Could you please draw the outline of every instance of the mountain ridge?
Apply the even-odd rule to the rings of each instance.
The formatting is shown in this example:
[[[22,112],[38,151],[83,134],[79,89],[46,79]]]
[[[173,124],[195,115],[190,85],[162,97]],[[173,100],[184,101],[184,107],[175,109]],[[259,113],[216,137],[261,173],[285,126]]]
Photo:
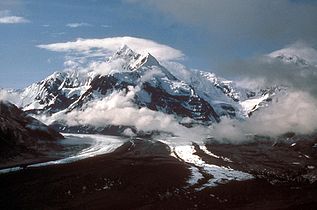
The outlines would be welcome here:
[[[20,97],[19,106],[26,112],[35,116],[50,116],[62,113],[70,113],[75,110],[78,111],[84,111],[87,106],[91,102],[105,99],[114,93],[122,92],[128,94],[131,90],[131,86],[135,93],[132,101],[135,107],[139,109],[143,107],[169,115],[173,116],[177,119],[189,118],[192,123],[200,123],[207,124],[219,122],[221,117],[238,118],[245,118],[249,112],[255,109],[243,110],[241,102],[253,97],[262,98],[257,93],[250,90],[239,88],[232,82],[218,77],[212,73],[195,70],[187,70],[190,77],[186,78],[177,72],[170,70],[168,64],[165,68],[156,58],[149,53],[143,55],[136,53],[125,44],[116,52],[111,56],[100,62],[94,62],[85,70],[70,70],[59,72],[55,72],[43,80],[33,84],[22,90],[14,92]],[[52,122],[59,124],[64,120],[59,118],[59,122]],[[90,125],[80,125],[85,127]]]

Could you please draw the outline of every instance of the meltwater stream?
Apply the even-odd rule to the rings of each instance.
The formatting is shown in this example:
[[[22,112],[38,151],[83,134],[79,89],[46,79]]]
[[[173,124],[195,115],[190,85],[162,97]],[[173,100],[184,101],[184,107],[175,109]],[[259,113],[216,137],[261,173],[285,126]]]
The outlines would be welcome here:
[[[112,152],[119,147],[125,143],[128,139],[122,137],[114,136],[103,135],[87,134],[63,134],[65,138],[59,143],[66,147],[79,146],[83,146],[88,145],[85,149],[75,152],[64,158],[57,160],[39,163],[27,165],[26,167],[14,167],[0,170],[0,174],[2,174],[21,170],[27,168],[41,167],[43,166],[61,164],[69,163],[95,156],[105,154]]]

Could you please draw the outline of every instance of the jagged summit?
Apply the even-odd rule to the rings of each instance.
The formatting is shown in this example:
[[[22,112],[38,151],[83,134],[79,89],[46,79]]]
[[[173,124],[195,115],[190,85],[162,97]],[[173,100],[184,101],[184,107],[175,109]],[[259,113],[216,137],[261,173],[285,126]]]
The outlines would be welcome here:
[[[123,60],[122,65],[123,63],[122,67],[123,69],[136,70],[143,66],[147,67],[156,66],[161,66],[157,59],[149,53],[141,54],[138,53],[134,51],[126,45],[124,45],[116,51],[109,59],[109,63],[114,62],[119,60]]]
[[[113,59],[121,58],[126,59],[135,59],[141,55],[135,52],[130,48],[126,45],[124,45],[118,49],[110,58]]]

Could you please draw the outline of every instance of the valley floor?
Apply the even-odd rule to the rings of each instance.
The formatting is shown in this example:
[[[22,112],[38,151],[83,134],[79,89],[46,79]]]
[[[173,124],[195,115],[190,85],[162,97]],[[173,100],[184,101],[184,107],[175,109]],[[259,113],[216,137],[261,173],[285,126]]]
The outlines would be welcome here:
[[[279,149],[279,144],[276,151],[264,144],[260,148],[251,144],[246,146],[207,144],[206,148],[195,145],[196,154],[207,164],[227,165],[228,167],[253,173],[254,178],[243,181],[234,181],[224,184],[219,183],[215,186],[211,187],[200,188],[208,179],[212,180],[212,175],[204,174],[192,185],[189,181],[189,177],[193,177],[192,167],[197,167],[198,172],[204,172],[205,165],[199,166],[184,162],[177,157],[171,156],[169,147],[161,142],[137,139],[133,141],[128,141],[111,153],[97,156],[66,164],[27,168],[20,171],[0,175],[0,209],[264,209],[315,209],[317,202],[317,186],[316,182],[309,183],[309,180],[298,178],[307,175],[314,176],[310,170],[303,171],[305,167],[315,163],[316,159],[311,153],[309,158],[301,157],[302,162],[293,164],[294,153],[302,152],[300,148],[283,153],[283,149]],[[206,154],[211,147],[216,154]],[[231,160],[219,158],[221,154],[226,156]],[[281,162],[281,157],[286,158],[290,156],[289,160],[285,159]],[[288,164],[296,166],[291,169]]]

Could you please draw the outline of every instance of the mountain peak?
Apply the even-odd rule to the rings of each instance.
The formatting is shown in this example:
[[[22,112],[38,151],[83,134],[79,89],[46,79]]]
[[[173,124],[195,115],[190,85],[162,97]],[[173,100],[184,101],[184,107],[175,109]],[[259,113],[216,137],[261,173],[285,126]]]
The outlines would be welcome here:
[[[269,56],[269,57],[278,59],[286,63],[292,63],[303,66],[313,65],[317,65],[317,51],[313,48],[305,46],[299,46],[296,45],[292,46],[275,51],[267,55]]]
[[[143,66],[151,67],[152,66],[160,66],[159,62],[157,60],[154,56],[149,53],[140,54],[134,51],[126,45],[124,45],[118,49],[110,58],[110,62],[115,60],[120,59],[125,61],[125,65],[124,63],[125,68],[132,70],[137,69]]]
[[[131,57],[129,58],[133,57],[135,58],[135,57],[139,56],[139,54],[135,52],[130,48],[126,45],[125,44],[119,48],[114,54],[113,57],[117,58],[120,57]]]

